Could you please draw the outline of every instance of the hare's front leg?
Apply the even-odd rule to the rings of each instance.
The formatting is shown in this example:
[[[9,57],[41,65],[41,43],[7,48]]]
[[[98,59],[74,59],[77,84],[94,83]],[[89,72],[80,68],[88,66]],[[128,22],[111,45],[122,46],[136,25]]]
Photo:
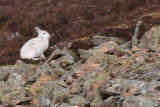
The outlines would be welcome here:
[[[43,53],[43,51],[40,56],[40,59],[44,59],[45,57]]]

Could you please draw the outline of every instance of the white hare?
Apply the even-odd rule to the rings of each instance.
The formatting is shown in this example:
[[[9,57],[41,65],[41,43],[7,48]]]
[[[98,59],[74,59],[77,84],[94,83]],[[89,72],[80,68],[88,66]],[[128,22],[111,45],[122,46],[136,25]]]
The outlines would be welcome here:
[[[34,38],[31,39],[24,44],[20,51],[20,57],[23,59],[34,59],[38,57],[41,59],[46,57],[44,55],[43,52],[48,48],[49,44],[49,38],[51,37],[49,33],[43,30],[41,30],[37,27],[35,27],[35,29],[38,33],[38,37]]]

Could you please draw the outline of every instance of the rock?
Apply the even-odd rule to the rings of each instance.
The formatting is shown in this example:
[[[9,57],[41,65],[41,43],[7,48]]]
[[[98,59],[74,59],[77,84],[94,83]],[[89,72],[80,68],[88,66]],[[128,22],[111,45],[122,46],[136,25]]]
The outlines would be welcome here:
[[[129,41],[124,43],[118,46],[121,46],[119,47],[126,49],[130,49],[131,47],[131,41]]]
[[[66,47],[65,46],[63,50],[56,49],[52,54],[48,60],[45,62],[48,63],[52,66],[50,67],[61,69],[59,68],[68,69],[68,70],[72,68],[70,66],[74,64],[74,59],[70,53],[68,52],[68,48]]]
[[[3,66],[1,67],[0,68],[0,81],[5,81],[8,77],[10,73],[12,68],[14,67],[12,66]]]
[[[27,82],[28,81],[30,81],[30,77],[34,75],[35,74],[35,70],[34,72],[32,67],[33,67],[35,66],[25,64],[25,63],[20,60],[18,60],[11,71],[10,76],[9,74],[9,79],[8,80],[13,86],[13,87],[17,88],[16,87],[25,85]]]
[[[74,59],[74,61],[78,61],[80,58],[79,57],[79,53],[78,52],[74,52],[73,50],[68,49],[68,51],[70,54]]]
[[[60,64],[60,61],[54,60],[52,60],[48,63],[50,64],[52,68],[59,68],[57,69],[62,68]]]
[[[137,80],[142,80],[148,82],[155,80],[155,81],[159,81],[160,79],[160,71],[150,71],[138,77]]]
[[[156,107],[160,106],[158,103],[159,102],[156,102],[151,98],[146,97],[142,96],[128,96],[124,99],[123,103],[123,107]]]
[[[83,59],[87,59],[92,56],[95,56],[93,57],[104,54],[109,51],[115,48],[114,47],[114,46],[118,46],[118,44],[114,42],[110,41],[111,42],[106,42],[94,47],[92,48],[94,49],[84,50],[80,49],[78,50],[81,58]]]
[[[139,31],[139,27],[142,23],[142,21],[137,21],[136,28],[133,36],[132,37],[132,48],[135,47],[137,47],[138,43],[138,36],[137,38]]]
[[[62,103],[59,107],[71,107],[70,104],[66,103]]]
[[[159,81],[154,81],[149,83],[147,82],[134,80],[120,79],[113,79],[115,80],[110,80],[112,81],[102,83],[100,87],[100,92],[104,94],[111,95],[117,94],[119,95],[124,93],[133,91],[133,95],[136,94],[141,94],[143,95],[147,93],[155,91],[156,93],[156,87],[159,87],[160,86],[159,82],[160,83]]]
[[[59,68],[54,68],[53,71],[56,77],[59,77],[65,74],[67,71],[65,71],[65,70],[61,68],[57,69]]]
[[[102,103],[103,102],[102,98],[98,97],[94,98],[95,99],[91,102],[90,106],[93,107],[94,107]]]
[[[108,37],[104,36],[99,36],[97,35],[92,38],[93,43],[95,46],[103,43],[111,41],[115,42],[119,44],[122,44],[126,42],[126,40],[122,38],[114,37],[110,37],[106,36]]]
[[[46,62],[46,63],[50,62],[50,61],[58,58],[64,55],[64,54],[63,50],[57,49],[51,54],[51,55]]]
[[[113,105],[113,107],[116,106],[121,106],[120,101],[120,97],[118,96],[112,96],[108,98],[104,101],[105,106],[106,105],[108,105],[112,107]]]
[[[159,67],[158,67],[160,62],[159,61],[155,63],[150,63],[143,65],[140,66],[139,64],[138,67],[131,71],[128,75],[129,79],[136,79],[140,77],[141,75],[146,74],[148,73],[146,72],[152,72],[156,70],[154,69],[159,69]],[[133,68],[132,67],[132,69],[133,69]],[[140,75],[137,75],[138,74]]]
[[[66,88],[67,87],[69,86],[62,80],[59,82],[60,85]]]
[[[66,81],[67,84],[71,84],[76,80],[71,76],[69,76]]]
[[[14,91],[8,94],[5,94],[1,99],[2,103],[5,105],[12,105],[12,106],[25,102],[31,101],[32,98],[28,96],[28,94],[24,91],[26,90],[23,90],[19,91]]]
[[[160,27],[154,27],[152,28],[143,35],[140,42],[139,47],[142,48],[147,49],[153,51],[160,52],[160,42],[159,41],[160,37],[159,33],[160,35]]]
[[[90,102],[85,100],[82,96],[77,96],[75,97],[70,99],[70,105],[75,106],[80,106],[84,107],[89,106],[89,104]]]
[[[71,65],[75,64],[74,63],[74,58],[69,54],[71,53],[67,52],[66,51],[65,56],[64,55],[61,59],[60,66],[61,64],[62,68],[67,69],[69,70]]]

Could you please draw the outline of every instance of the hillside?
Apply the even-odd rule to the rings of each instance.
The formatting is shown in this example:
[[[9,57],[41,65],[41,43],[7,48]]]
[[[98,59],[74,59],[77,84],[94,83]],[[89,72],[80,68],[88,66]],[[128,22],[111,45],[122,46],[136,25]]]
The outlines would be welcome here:
[[[160,6],[160,0],[0,0],[0,107],[160,107]],[[50,39],[50,47],[43,53],[47,58],[40,60],[25,60],[20,58],[20,49],[25,42],[30,39],[37,36],[36,30],[40,32],[39,28],[34,27],[38,27],[47,31],[52,35],[55,34]],[[47,32],[43,32],[44,36],[46,33],[47,40],[49,36]],[[46,48],[43,44],[42,48]]]
[[[156,0],[97,0],[39,0],[28,0],[30,1],[22,0],[0,0],[0,39],[0,65],[6,65],[15,64],[16,60],[20,59],[19,54],[20,49],[25,42],[31,38],[38,36],[33,27],[37,26],[48,31],[51,34],[55,34],[55,37],[51,38],[50,42],[50,46],[54,46],[56,44],[61,48],[69,42],[74,42],[75,39],[85,37],[92,37],[96,35],[112,36],[116,36],[130,40],[134,32],[136,23],[141,17],[143,15],[154,12],[158,12],[160,7],[159,6],[160,1]],[[140,38],[144,33],[146,31],[156,24],[160,23],[158,19],[152,19],[152,17],[146,17],[143,19],[146,24],[141,28],[141,33],[138,34]],[[83,44],[75,43],[76,45],[72,47],[75,52],[79,48],[88,49],[94,45],[91,45],[84,46]],[[48,58],[54,49],[48,49],[45,54]],[[17,32],[20,36],[15,36],[10,40],[7,39],[12,37],[10,36]]]

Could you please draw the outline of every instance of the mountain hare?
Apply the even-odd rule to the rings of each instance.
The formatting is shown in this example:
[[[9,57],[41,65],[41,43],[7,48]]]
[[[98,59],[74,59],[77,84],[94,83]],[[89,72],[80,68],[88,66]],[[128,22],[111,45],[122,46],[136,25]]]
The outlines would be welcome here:
[[[48,48],[49,44],[49,38],[51,37],[49,33],[43,30],[41,30],[37,27],[35,27],[35,29],[38,33],[38,37],[34,38],[31,39],[24,44],[20,51],[20,57],[23,59],[36,59],[34,58],[39,57],[40,59],[45,58],[44,54],[42,53]]]

